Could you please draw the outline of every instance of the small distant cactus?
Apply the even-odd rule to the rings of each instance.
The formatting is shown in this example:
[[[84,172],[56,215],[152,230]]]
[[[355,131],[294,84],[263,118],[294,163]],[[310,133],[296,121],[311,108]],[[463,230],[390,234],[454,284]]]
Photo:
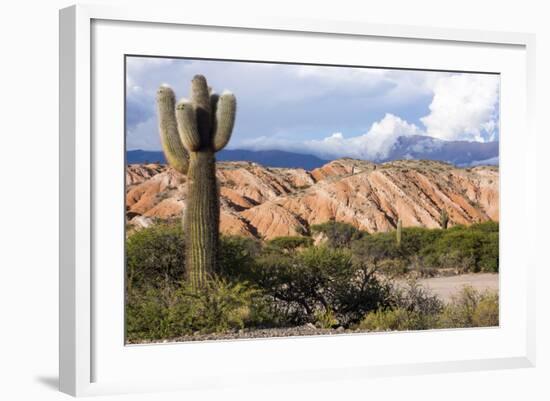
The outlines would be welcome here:
[[[167,161],[170,166],[181,173],[187,175],[187,202],[183,219],[186,250],[186,275],[192,287],[197,288],[204,286],[207,275],[215,272],[219,235],[220,206],[214,154],[225,147],[230,139],[236,115],[236,98],[231,92],[225,92],[220,95],[212,93],[204,76],[198,74],[192,79],[190,100],[183,99],[176,104],[174,91],[170,87],[162,85],[157,92],[157,105],[160,136],[163,149]]]
[[[446,230],[448,226],[449,218],[447,211],[444,209],[443,208],[440,214],[440,225],[442,229]]]
[[[398,220],[396,228],[396,242],[398,247],[402,246],[401,245],[402,235],[402,223],[401,218],[398,218]]]

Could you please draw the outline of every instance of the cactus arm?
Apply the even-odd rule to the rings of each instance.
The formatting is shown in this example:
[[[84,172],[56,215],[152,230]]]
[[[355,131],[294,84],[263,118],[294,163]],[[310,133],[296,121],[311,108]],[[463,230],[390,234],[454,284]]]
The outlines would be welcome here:
[[[177,127],[179,132],[179,136],[183,145],[188,152],[199,151],[201,144],[201,138],[198,130],[195,110],[193,104],[186,100],[181,100],[176,107],[176,115]]]
[[[175,96],[173,90],[167,86],[161,86],[157,93],[157,104],[159,131],[162,147],[168,164],[177,171],[183,174],[187,173],[189,166],[189,156],[182,143],[178,134],[175,112]]]
[[[201,137],[201,148],[210,147],[211,141],[211,109],[209,89],[205,77],[201,75],[197,75],[192,79],[191,88],[191,100],[195,108],[198,129]]]
[[[216,152],[224,148],[230,140],[235,120],[236,110],[236,98],[231,92],[224,92],[219,98],[216,104],[216,107],[213,130],[213,141],[214,151]]]
[[[216,116],[217,106],[219,99],[220,96],[216,93],[211,91],[210,95],[211,115],[211,128],[212,132],[215,132]]]

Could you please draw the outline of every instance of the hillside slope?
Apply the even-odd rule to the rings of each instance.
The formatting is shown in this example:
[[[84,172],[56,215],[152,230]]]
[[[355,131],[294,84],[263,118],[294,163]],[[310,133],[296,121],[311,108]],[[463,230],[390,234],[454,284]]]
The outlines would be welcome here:
[[[258,237],[267,239],[279,236],[298,235],[308,231],[310,225],[333,220],[349,223],[368,232],[382,232],[394,229],[399,216],[404,226],[439,227],[439,217],[442,209],[447,210],[451,224],[466,224],[499,219],[499,167],[485,166],[463,169],[439,162],[410,160],[378,164],[350,159],[338,159],[312,171],[286,168],[267,168],[251,162],[219,162],[218,168],[221,196],[221,229],[224,233]],[[148,225],[153,218],[167,219],[179,218],[185,205],[186,189],[186,177],[163,165],[155,164],[133,164],[126,168],[126,199],[128,224],[138,226]]]

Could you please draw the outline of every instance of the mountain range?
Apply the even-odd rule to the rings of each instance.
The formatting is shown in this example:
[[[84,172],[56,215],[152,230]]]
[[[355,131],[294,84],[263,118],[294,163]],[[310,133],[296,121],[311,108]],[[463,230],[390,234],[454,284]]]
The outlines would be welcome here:
[[[387,157],[375,161],[382,162],[405,159],[420,159],[440,161],[452,164],[456,166],[492,165],[498,165],[499,153],[499,142],[447,141],[427,136],[413,135],[415,136],[402,136],[397,139]]]
[[[442,210],[448,213],[450,225],[499,220],[499,169],[495,166],[479,166],[471,168],[460,168],[441,162],[418,160],[403,160],[378,164],[355,159],[338,159],[310,171],[299,168],[272,168],[249,162],[220,162],[217,166],[217,176],[220,184],[221,226],[222,233],[268,239],[280,236],[300,235],[309,231],[311,225],[331,221],[345,222],[368,232],[382,232],[394,230],[399,218],[405,227],[416,226],[438,228]],[[163,164],[131,164],[126,167],[126,218],[129,225],[137,229],[149,225],[156,219],[180,219],[186,203],[187,192],[186,177]]]
[[[261,164],[265,166],[288,168],[302,168],[307,170],[311,170],[320,167],[329,161],[323,160],[313,155],[295,153],[277,150],[272,150],[258,151],[239,149],[224,149],[215,154],[217,161],[247,161]],[[151,163],[155,162],[164,164],[166,163],[164,155],[162,151],[127,150],[127,164]]]
[[[464,167],[480,165],[499,165],[499,142],[447,141],[427,136],[414,136],[402,136],[397,139],[386,156],[370,161],[378,163],[404,159],[440,161],[452,164],[459,167]],[[310,154],[303,154],[279,150],[224,149],[216,154],[217,161],[246,161],[260,164],[264,166],[284,168],[301,168],[309,171],[323,166],[329,161]],[[162,151],[129,150],[126,154],[127,164],[152,163],[166,163]]]

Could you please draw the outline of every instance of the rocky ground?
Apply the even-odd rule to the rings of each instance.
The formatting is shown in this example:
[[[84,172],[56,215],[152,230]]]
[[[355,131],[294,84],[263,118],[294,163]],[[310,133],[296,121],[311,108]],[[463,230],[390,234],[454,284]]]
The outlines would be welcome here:
[[[334,329],[326,329],[318,328],[311,323],[301,326],[283,328],[251,329],[240,330],[235,332],[204,334],[197,334],[185,336],[159,341],[150,341],[149,343],[167,343],[178,342],[201,341],[227,340],[240,339],[270,338],[279,337],[304,336],[330,335],[347,333],[347,334],[360,332],[360,330],[352,330],[341,327]],[[148,343],[147,341],[141,341],[140,344],[144,344]]]

